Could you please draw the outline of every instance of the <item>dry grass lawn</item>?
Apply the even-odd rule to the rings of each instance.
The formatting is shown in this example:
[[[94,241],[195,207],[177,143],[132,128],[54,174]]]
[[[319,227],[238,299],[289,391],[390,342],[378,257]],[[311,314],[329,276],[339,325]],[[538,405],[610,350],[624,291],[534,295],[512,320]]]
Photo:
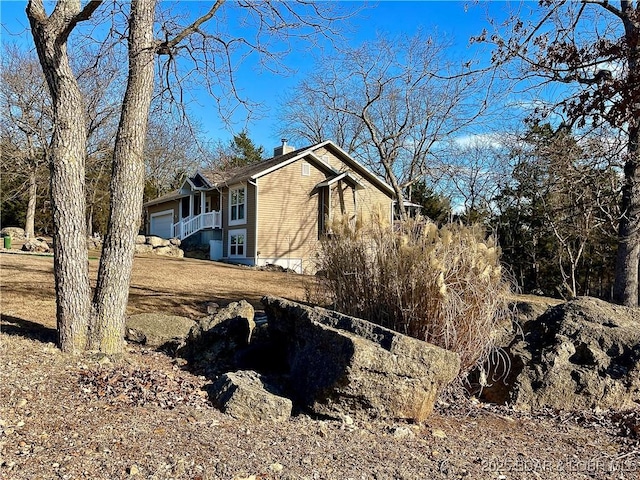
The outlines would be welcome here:
[[[233,301],[244,299],[259,309],[261,297],[268,294],[299,300],[305,299],[305,285],[314,278],[288,273],[263,271],[204,260],[145,256],[135,257],[130,289],[128,313],[159,312],[196,318],[206,314],[206,303],[212,301],[225,305]],[[55,303],[53,265],[53,257],[49,256],[14,254],[0,254],[1,313],[50,327],[55,327]],[[91,281],[95,283],[98,264],[97,256],[92,255],[89,261]]]

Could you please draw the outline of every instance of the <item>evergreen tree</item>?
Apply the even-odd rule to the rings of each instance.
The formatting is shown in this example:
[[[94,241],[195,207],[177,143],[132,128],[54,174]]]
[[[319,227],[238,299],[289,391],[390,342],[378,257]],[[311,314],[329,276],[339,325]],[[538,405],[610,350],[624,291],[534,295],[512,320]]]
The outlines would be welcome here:
[[[232,168],[237,167],[254,164],[263,160],[263,146],[257,147],[249,137],[246,131],[242,131],[238,135],[234,135],[233,139],[230,143],[229,148],[229,154],[228,166]]]

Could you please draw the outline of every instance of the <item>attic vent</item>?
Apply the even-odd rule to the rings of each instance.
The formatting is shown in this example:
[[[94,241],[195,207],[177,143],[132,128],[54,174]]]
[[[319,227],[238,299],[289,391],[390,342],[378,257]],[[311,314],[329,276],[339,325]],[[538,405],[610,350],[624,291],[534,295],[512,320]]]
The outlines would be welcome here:
[[[302,162],[302,176],[310,176],[310,164],[305,162]]]

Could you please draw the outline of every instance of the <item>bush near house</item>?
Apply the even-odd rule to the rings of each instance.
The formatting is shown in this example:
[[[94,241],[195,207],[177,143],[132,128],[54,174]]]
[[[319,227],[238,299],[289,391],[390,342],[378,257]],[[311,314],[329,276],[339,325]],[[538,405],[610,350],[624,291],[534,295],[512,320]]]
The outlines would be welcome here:
[[[510,283],[505,280],[499,261],[499,251],[493,239],[487,239],[482,228],[448,225],[439,229],[432,223],[424,219],[416,218],[392,226],[377,220],[368,225],[356,224],[347,220],[334,222],[330,234],[323,241],[318,259],[320,274],[313,300],[331,304],[337,311],[356,316],[459,353],[461,357],[461,378],[473,367],[486,359],[493,347],[493,333],[498,325],[507,315]]]

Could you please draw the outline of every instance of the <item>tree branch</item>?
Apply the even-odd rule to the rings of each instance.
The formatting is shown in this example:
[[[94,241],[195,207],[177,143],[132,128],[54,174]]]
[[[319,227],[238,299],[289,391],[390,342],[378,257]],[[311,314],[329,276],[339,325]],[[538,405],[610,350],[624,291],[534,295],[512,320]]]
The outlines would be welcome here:
[[[620,19],[624,19],[623,12],[609,3],[609,0],[580,0],[585,4],[593,4],[601,6],[601,7],[620,18]],[[621,0],[621,4],[628,3],[623,0]]]
[[[199,26],[211,19],[226,0],[216,0],[215,4],[211,8],[206,14],[200,17],[190,25],[177,34],[174,38],[160,43],[156,50],[158,54],[169,54],[170,50],[180,43],[183,40],[193,33],[199,31]]]

